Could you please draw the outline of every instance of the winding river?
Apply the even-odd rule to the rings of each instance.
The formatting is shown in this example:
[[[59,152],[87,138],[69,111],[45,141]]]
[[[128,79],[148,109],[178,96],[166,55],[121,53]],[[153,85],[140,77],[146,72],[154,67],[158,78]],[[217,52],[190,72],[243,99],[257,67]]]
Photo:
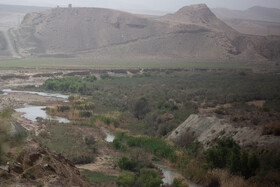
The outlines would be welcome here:
[[[27,104],[24,104],[24,107],[16,109],[15,108],[16,112],[25,113],[21,116],[29,120],[34,121],[39,117],[45,119],[56,120],[61,123],[67,123],[71,122],[68,119],[60,117],[52,116],[48,115],[45,110],[46,106],[35,106]],[[179,171],[176,170],[172,168],[161,162],[153,162],[154,166],[161,170],[163,174],[163,183],[166,184],[170,185],[172,184],[174,179],[177,178],[182,177],[182,176]],[[5,94],[2,95],[7,95],[9,93],[21,93],[34,94],[47,97],[52,97],[63,98],[67,102],[68,97],[67,95],[48,93],[42,92],[26,91],[22,91],[7,89],[5,89],[1,91]],[[105,140],[106,142],[110,142],[110,143],[114,141],[115,137],[109,130],[105,129],[103,129],[106,135]],[[188,187],[200,187],[200,186],[190,182]]]
[[[159,169],[163,174],[163,178],[162,180],[164,184],[172,185],[173,182],[175,178],[184,178],[181,174],[180,172],[175,169],[168,166],[164,163],[160,162],[153,162],[153,165]],[[188,182],[188,187],[200,187],[200,186],[189,181]]]
[[[41,118],[46,119],[55,120],[61,123],[68,123],[70,122],[68,119],[60,117],[55,116],[51,116],[47,114],[45,110],[46,106],[38,106],[30,105],[25,103],[24,106],[25,107],[15,109],[16,112],[23,113],[21,116],[31,121],[36,121],[38,117]],[[29,94],[38,95],[46,97],[53,97],[65,99],[65,102],[68,102],[68,95],[65,95],[54,93],[37,92],[33,91],[23,91],[8,89],[2,89],[3,95],[6,95],[10,93],[24,93]]]
[[[162,180],[164,184],[172,185],[173,182],[175,178],[184,178],[181,174],[180,172],[175,169],[168,166],[165,163],[161,162],[153,162],[153,165],[160,170],[163,174],[163,178]],[[109,130],[105,129],[103,129],[106,135],[105,141],[108,142],[113,142],[115,138],[115,137]],[[189,182],[188,185],[190,187],[200,187],[200,186],[195,184],[191,182]]]

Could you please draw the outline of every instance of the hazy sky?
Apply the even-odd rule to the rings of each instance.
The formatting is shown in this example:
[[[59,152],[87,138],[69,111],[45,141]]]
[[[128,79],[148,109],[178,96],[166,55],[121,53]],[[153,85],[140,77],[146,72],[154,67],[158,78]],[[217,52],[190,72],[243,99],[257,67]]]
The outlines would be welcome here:
[[[0,4],[16,4],[23,5],[46,6],[50,6],[52,7],[58,5],[62,6],[66,6],[67,4],[71,3],[75,6],[85,6],[100,7],[118,9],[122,9],[145,10],[152,10],[171,11],[175,11],[180,8],[184,6],[192,4],[205,3],[211,8],[216,7],[223,7],[233,9],[246,9],[253,6],[261,6],[279,8],[280,10],[280,0],[8,0],[10,1],[4,0],[0,0]]]

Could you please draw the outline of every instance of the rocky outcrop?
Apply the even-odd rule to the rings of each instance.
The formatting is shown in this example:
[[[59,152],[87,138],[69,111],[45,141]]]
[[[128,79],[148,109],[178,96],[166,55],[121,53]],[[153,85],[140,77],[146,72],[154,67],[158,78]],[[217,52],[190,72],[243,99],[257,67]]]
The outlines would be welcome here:
[[[5,170],[0,168],[0,186],[39,186],[37,185],[46,186],[75,186],[88,187],[92,185],[88,180],[81,176],[79,171],[69,160],[65,159],[62,155],[51,152],[49,149],[41,145],[33,140],[29,140],[26,144],[22,152],[18,157],[16,161],[7,165],[8,169]]]
[[[227,137],[231,137],[241,146],[245,148],[258,147],[275,147],[277,148],[280,143],[280,137],[264,135],[261,135],[260,129],[256,127],[252,128],[253,127],[237,127],[232,124],[227,120],[223,119],[219,119],[216,117],[207,117],[193,114],[170,134],[167,139],[179,144],[180,144],[184,141],[192,139],[201,142],[206,148],[211,145],[212,141],[218,138]],[[186,137],[190,135],[192,137]]]

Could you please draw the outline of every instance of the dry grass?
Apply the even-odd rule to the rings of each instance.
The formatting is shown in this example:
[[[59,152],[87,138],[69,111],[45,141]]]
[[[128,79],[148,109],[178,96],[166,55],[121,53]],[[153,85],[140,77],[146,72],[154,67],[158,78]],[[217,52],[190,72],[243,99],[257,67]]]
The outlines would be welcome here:
[[[239,176],[234,176],[229,173],[229,171],[220,169],[216,169],[211,171],[212,177],[218,179],[219,182],[221,187],[247,187],[251,186],[249,183],[244,180],[245,179]]]
[[[263,126],[262,130],[262,134],[265,135],[271,135],[280,136],[280,122],[276,121],[278,122],[271,122],[267,124],[264,126]]]

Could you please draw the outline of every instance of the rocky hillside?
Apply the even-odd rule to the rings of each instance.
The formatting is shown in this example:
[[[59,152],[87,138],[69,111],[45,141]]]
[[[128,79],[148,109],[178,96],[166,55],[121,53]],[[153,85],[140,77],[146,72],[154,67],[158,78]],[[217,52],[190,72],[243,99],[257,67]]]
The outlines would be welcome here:
[[[61,155],[52,152],[47,148],[43,146],[32,140],[26,143],[24,149],[18,157],[16,161],[0,167],[0,186],[39,186],[78,186],[85,187],[92,186],[90,182],[82,176],[77,168]]]
[[[200,115],[195,115],[193,114],[187,119],[170,134],[167,139],[179,144],[183,142],[194,140],[203,143],[206,148],[210,146],[212,141],[218,138],[227,137],[231,137],[241,146],[245,148],[260,147],[268,147],[266,146],[277,148],[280,143],[280,139],[278,136],[268,135],[261,135],[261,129],[256,127],[253,128],[245,126],[243,127],[239,126],[239,127],[233,125],[227,120],[223,119],[219,119],[216,117],[207,117]]]
[[[60,54],[90,56],[96,58],[109,58],[113,59],[142,57],[141,58],[174,58],[211,59],[276,59],[280,58],[280,37],[261,37],[244,35],[237,32],[216,17],[205,4],[184,7],[174,14],[164,16],[157,18],[143,17],[114,10],[95,8],[57,8],[41,12],[27,14],[19,28],[15,29],[11,32],[15,39],[15,43],[16,49],[20,55],[25,56],[56,55]]]

